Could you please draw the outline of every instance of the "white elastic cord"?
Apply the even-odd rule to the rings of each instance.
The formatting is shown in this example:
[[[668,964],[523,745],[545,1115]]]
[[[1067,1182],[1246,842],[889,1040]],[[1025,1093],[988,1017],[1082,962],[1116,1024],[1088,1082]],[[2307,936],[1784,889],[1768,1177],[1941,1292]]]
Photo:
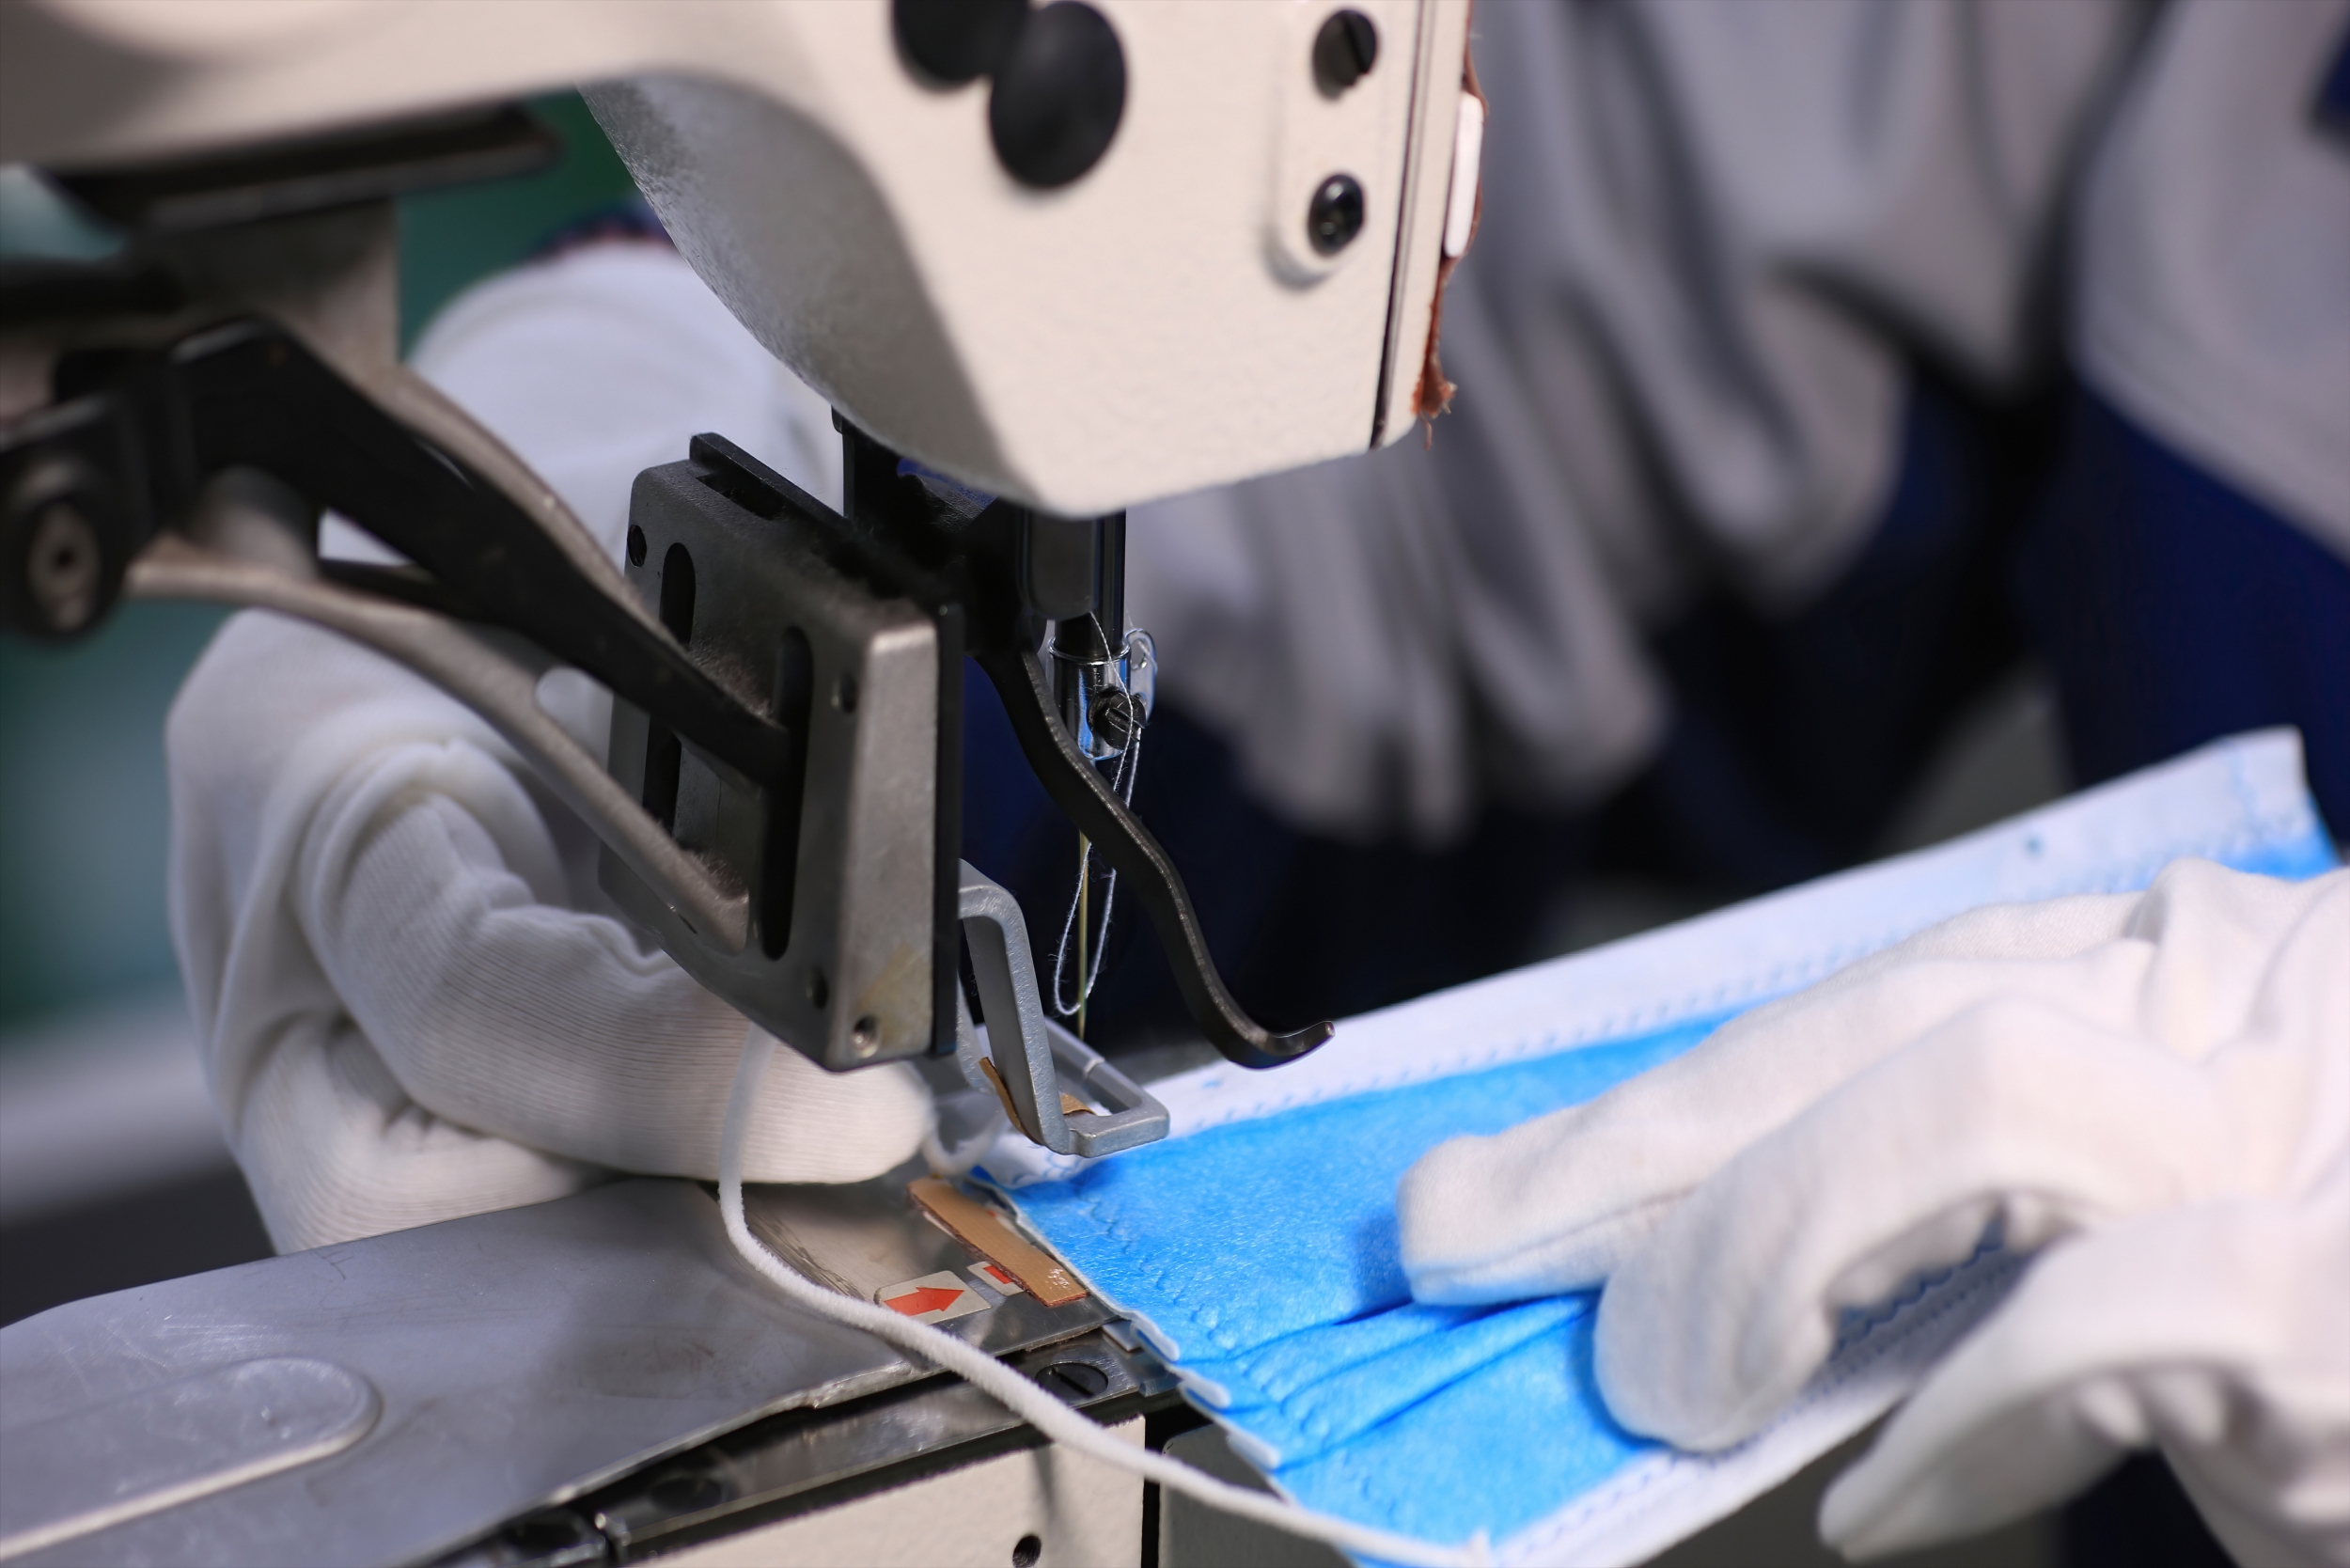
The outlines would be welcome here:
[[[1364,1527],[1218,1480],[1183,1463],[1126,1442],[1004,1363],[953,1336],[882,1306],[843,1295],[806,1278],[775,1257],[746,1230],[743,1196],[743,1155],[752,1106],[776,1043],[755,1026],[748,1032],[728,1107],[720,1157],[720,1200],[726,1231],[741,1257],[794,1304],[836,1323],[865,1331],[971,1383],[1056,1443],[1219,1510],[1366,1557],[1418,1568],[1483,1568],[1492,1561],[1483,1531],[1464,1547],[1448,1547]]]

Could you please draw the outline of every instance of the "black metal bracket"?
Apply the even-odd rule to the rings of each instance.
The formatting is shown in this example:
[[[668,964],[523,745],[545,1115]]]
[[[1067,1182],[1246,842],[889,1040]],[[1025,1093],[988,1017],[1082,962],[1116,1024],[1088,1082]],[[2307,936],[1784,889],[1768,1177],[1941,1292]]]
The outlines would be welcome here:
[[[966,647],[1004,700],[1024,755],[1048,794],[1120,875],[1148,912],[1187,1009],[1207,1041],[1238,1066],[1261,1069],[1294,1060],[1327,1041],[1334,1029],[1327,1021],[1284,1035],[1249,1019],[1221,981],[1180,872],[1167,852],[1079,750],[1057,713],[1056,698],[1037,653],[1047,622],[1093,613],[1108,589],[1097,520],[1062,520],[996,498],[968,516],[901,469],[897,453],[838,419],[844,436],[850,527],[870,569],[919,602],[928,594],[957,593],[970,607]]]
[[[420,572],[329,565],[324,574],[346,589],[519,633],[558,662],[577,666],[769,797],[772,813],[797,818],[801,737],[768,709],[772,693],[733,691],[696,663],[619,580],[560,541],[507,492],[399,420],[274,322],[246,318],[197,332],[164,349],[78,353],[59,362],[51,405],[0,432],[0,626],[42,637],[78,636],[102,619],[134,556],[189,518],[205,485],[240,467],[269,474],[314,507],[337,510],[415,562]],[[960,855],[960,650],[972,652],[1004,698],[1026,758],[1052,797],[1131,886],[1150,916],[1196,1024],[1228,1059],[1256,1069],[1294,1059],[1330,1036],[1328,1023],[1283,1036],[1262,1028],[1241,1011],[1217,976],[1179,871],[1062,729],[1037,651],[1047,622],[1092,612],[1104,598],[1102,521],[1054,518],[1000,499],[947,493],[904,471],[898,455],[844,422],[845,516],[790,491],[825,563],[885,597],[912,601],[941,627],[936,859],[949,872]],[[755,511],[790,486],[727,442],[704,435],[691,451],[705,484]],[[96,554],[85,593],[42,596],[35,548],[63,515]],[[959,941],[953,876],[941,873],[933,916],[939,953]],[[936,1038],[951,1046],[952,964],[937,965]]]
[[[102,597],[110,602],[128,559],[158,533],[187,516],[204,484],[225,470],[246,466],[273,475],[315,506],[338,511],[420,566],[444,594],[592,674],[622,698],[657,712],[681,734],[759,784],[786,775],[793,759],[789,735],[696,666],[652,619],[588,579],[557,542],[505,494],[396,420],[277,324],[251,318],[196,333],[164,351],[70,355],[57,368],[57,402],[0,439],[0,533],[12,538],[42,509],[67,504],[98,524],[107,561]],[[20,592],[0,592],[7,625],[37,635],[72,635],[96,622],[104,602],[74,627],[40,624]],[[6,560],[7,589],[20,589],[20,562]],[[52,472],[63,477],[27,496],[27,485]],[[422,585],[390,595],[415,600]],[[383,587],[354,572],[353,585]]]

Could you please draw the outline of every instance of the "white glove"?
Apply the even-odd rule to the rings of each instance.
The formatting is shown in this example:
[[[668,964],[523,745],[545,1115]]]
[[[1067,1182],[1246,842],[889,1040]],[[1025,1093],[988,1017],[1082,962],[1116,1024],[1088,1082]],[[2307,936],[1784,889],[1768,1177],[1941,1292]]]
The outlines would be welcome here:
[[[725,1101],[747,1026],[610,913],[596,886],[597,843],[478,718],[414,675],[337,636],[265,614],[244,614],[225,627],[189,679],[170,717],[173,929],[216,1103],[274,1241],[290,1250],[565,1195],[619,1171],[715,1177]],[[789,461],[793,428],[825,415],[734,322],[675,256],[648,245],[590,250],[490,285],[454,308],[419,355],[420,367],[517,445],[617,552],[633,474],[646,463],[682,458],[691,433],[714,427]],[[847,1181],[877,1175],[909,1155],[930,1123],[929,1093],[904,1066],[833,1076],[786,1050],[767,1075],[744,1165],[752,1181]],[[589,703],[567,721],[599,751],[602,716]]]
[[[2350,870],[2295,886],[2187,860],[2170,867],[2147,893],[1988,908],[1943,924],[1812,989],[1736,1020],[1692,1052],[1591,1102],[1495,1136],[1442,1144],[1407,1173],[1399,1198],[1404,1263],[1420,1300],[1478,1303],[1606,1283],[1596,1328],[1599,1388],[1626,1426],[1692,1449],[1724,1448],[1758,1431],[1825,1360],[1844,1309],[1881,1302],[1916,1276],[1964,1262],[1992,1226],[2012,1250],[2046,1249],[2001,1306],[1946,1358],[1823,1504],[1823,1535],[1852,1555],[1876,1555],[1988,1527],[2070,1496],[2131,1447],[2161,1447],[2222,1541],[2246,1562],[2350,1562]]]

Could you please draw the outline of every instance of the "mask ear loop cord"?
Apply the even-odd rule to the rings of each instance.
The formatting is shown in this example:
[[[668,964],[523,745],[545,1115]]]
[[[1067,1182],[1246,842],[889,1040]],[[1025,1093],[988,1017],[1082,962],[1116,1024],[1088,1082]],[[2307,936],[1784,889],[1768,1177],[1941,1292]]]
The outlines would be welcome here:
[[[1218,1480],[1182,1462],[1126,1442],[992,1356],[933,1326],[817,1284],[785,1265],[749,1234],[743,1200],[743,1158],[750,1112],[776,1043],[755,1025],[749,1029],[728,1105],[720,1156],[720,1203],[727,1234],[740,1256],[793,1304],[834,1323],[861,1330],[963,1378],[1061,1446],[1224,1512],[1363,1557],[1414,1568],[1485,1568],[1493,1560],[1482,1530],[1463,1547],[1445,1546],[1371,1529]]]

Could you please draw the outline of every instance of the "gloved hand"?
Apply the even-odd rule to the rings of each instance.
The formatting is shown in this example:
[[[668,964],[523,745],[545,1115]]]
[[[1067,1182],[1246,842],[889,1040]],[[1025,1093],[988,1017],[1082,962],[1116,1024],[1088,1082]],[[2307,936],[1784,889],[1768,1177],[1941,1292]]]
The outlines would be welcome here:
[[[1629,1427],[1695,1450],[1728,1447],[1765,1425],[1830,1354],[1842,1311],[1884,1301],[1914,1277],[1965,1261],[1990,1230],[2012,1250],[2045,1249],[2009,1297],[1939,1365],[1823,1503],[1823,1535],[1854,1556],[1876,1555],[1988,1527],[2069,1496],[2131,1447],[2160,1446],[2223,1543],[2245,1562],[2350,1561],[2350,870],[2295,886],[2188,860],[2167,869],[2148,892],[1983,909],[1935,928],[1810,990],[1735,1020],[1694,1051],[1584,1105],[1432,1151],[1405,1178],[1399,1200],[1404,1263],[1420,1300],[1480,1303],[1605,1284],[1596,1328],[1597,1378],[1610,1409]]]
[[[596,885],[597,841],[478,717],[413,674],[335,635],[267,614],[244,614],[227,625],[186,682],[166,730],[173,802],[172,922],[216,1105],[274,1243],[290,1250],[564,1195],[620,1171],[714,1178],[726,1100],[747,1026],[610,912]],[[493,283],[452,308],[418,353],[419,368],[519,448],[618,554],[632,478],[645,464],[682,458],[692,432],[719,428],[787,463],[800,427],[828,425],[824,405],[787,377],[672,253],[650,245],[603,246]],[[835,1076],[785,1050],[767,1074],[744,1164],[753,1181],[850,1181],[884,1172],[913,1152],[930,1123],[930,1095],[902,1065]],[[588,700],[559,716],[597,752],[605,711]]]

